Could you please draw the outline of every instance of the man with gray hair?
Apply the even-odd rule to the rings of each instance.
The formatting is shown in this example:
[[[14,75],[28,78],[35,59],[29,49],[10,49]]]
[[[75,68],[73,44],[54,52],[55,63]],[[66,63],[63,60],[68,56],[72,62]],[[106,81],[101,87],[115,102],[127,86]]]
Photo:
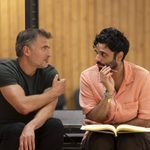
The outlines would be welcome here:
[[[48,60],[51,55],[49,43],[49,39],[51,38],[51,34],[42,29],[28,29],[19,33],[16,40],[16,51],[17,59],[13,60],[7,60],[0,63],[0,125],[0,149],[3,150],[51,150],[60,150],[62,146],[63,142],[63,126],[60,120],[52,117],[57,103],[58,96],[64,93],[65,87],[65,79],[58,79],[58,74],[56,70],[52,65],[48,64]]]

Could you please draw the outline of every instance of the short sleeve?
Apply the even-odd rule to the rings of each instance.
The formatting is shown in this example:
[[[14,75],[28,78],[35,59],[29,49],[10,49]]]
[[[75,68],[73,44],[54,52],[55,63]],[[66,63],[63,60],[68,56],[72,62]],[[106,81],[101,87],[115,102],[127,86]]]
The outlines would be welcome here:
[[[45,88],[48,88],[52,86],[52,83],[54,78],[56,74],[58,74],[57,70],[55,69],[56,68],[51,65],[48,65],[48,67],[44,69],[44,73],[43,71],[44,77],[42,78],[46,80],[44,80],[45,82]]]
[[[95,107],[96,103],[95,97],[93,95],[92,90],[90,86],[90,81],[88,80],[88,76],[85,75],[87,74],[82,73],[80,77],[80,94],[79,96],[80,104],[83,110],[83,113],[86,114],[90,111]]]
[[[0,87],[7,86],[7,85],[16,84],[17,82],[17,78],[16,78],[14,69],[6,65],[2,64],[0,64]]]

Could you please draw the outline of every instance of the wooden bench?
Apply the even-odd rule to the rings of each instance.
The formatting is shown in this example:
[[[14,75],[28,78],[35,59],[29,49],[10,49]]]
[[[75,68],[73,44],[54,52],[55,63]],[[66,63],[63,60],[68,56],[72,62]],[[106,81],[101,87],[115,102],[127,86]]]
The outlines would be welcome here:
[[[84,115],[83,115],[81,110],[57,110],[56,112],[55,110],[54,116],[55,118],[59,118],[62,122],[64,126],[65,130],[64,131],[64,139],[63,150],[81,150],[81,141],[83,137],[84,133],[80,128],[82,124],[84,117]]]

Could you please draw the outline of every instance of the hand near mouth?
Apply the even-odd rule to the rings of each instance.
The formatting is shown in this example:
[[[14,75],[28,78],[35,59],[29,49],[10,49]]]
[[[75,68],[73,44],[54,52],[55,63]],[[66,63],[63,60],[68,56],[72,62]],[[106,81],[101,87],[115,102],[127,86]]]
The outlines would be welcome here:
[[[108,65],[101,65],[97,63],[97,64],[99,71],[104,67],[104,66],[112,68]],[[117,73],[118,71],[114,69],[109,70],[114,73]]]
[[[112,77],[113,72],[111,68],[109,67],[111,66],[106,66],[106,65],[102,67],[100,71],[100,75],[101,83],[105,86],[106,90],[110,92],[111,93],[113,93],[115,90],[114,91],[115,87],[114,89],[115,85],[114,80]]]

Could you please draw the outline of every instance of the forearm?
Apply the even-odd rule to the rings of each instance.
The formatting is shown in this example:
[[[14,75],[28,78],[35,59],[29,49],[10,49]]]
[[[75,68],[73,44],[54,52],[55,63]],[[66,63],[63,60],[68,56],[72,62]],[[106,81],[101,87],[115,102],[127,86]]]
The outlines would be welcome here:
[[[27,124],[31,126],[35,129],[35,130],[41,127],[48,119],[49,118],[53,116],[53,113],[54,111],[58,100],[54,99],[56,100],[53,100],[52,102],[40,109],[33,119]]]
[[[54,89],[48,89],[47,91],[43,93],[38,95],[26,96],[24,97],[23,102],[22,100],[25,110],[25,112],[29,113],[42,107],[56,100],[57,96],[53,90]]]
[[[104,99],[102,100],[101,101],[92,111],[87,114],[87,118],[94,121],[101,123],[102,123],[107,119],[111,104],[112,99],[115,93],[114,90],[115,92],[114,87],[114,85],[111,87],[104,85],[106,88],[106,90],[104,94]]]
[[[35,138],[35,130],[41,127],[46,122],[48,118],[52,116],[56,106],[57,100],[53,100],[53,102],[52,102],[40,109],[33,119],[28,123],[27,123],[22,132],[19,139],[19,150],[26,149],[36,149]]]
[[[65,87],[65,79],[61,79],[59,82],[57,78],[54,78],[52,87],[51,87],[44,92],[44,93],[33,95],[27,96],[25,93],[24,89],[18,84],[11,85],[5,86],[0,88],[0,91],[4,97],[8,102],[9,103],[16,109],[16,111],[24,115],[25,115],[31,112],[39,109],[48,104],[58,97],[59,96],[64,93]]]
[[[42,107],[48,104],[53,101],[57,98],[59,93],[53,88],[50,88],[46,90],[48,91],[44,91],[44,93],[33,95],[26,96],[24,91],[20,85],[9,85],[11,86],[6,86],[2,88],[0,88],[0,90],[7,101],[20,113],[25,115]]]
[[[101,102],[92,110],[86,115],[87,119],[89,119],[99,123],[103,123],[103,120],[104,122],[107,118],[107,114],[108,115],[111,103],[110,100],[105,99]]]
[[[124,124],[128,124],[133,125],[145,127],[150,127],[150,120],[147,120],[136,118],[134,119],[133,119],[124,123]]]

